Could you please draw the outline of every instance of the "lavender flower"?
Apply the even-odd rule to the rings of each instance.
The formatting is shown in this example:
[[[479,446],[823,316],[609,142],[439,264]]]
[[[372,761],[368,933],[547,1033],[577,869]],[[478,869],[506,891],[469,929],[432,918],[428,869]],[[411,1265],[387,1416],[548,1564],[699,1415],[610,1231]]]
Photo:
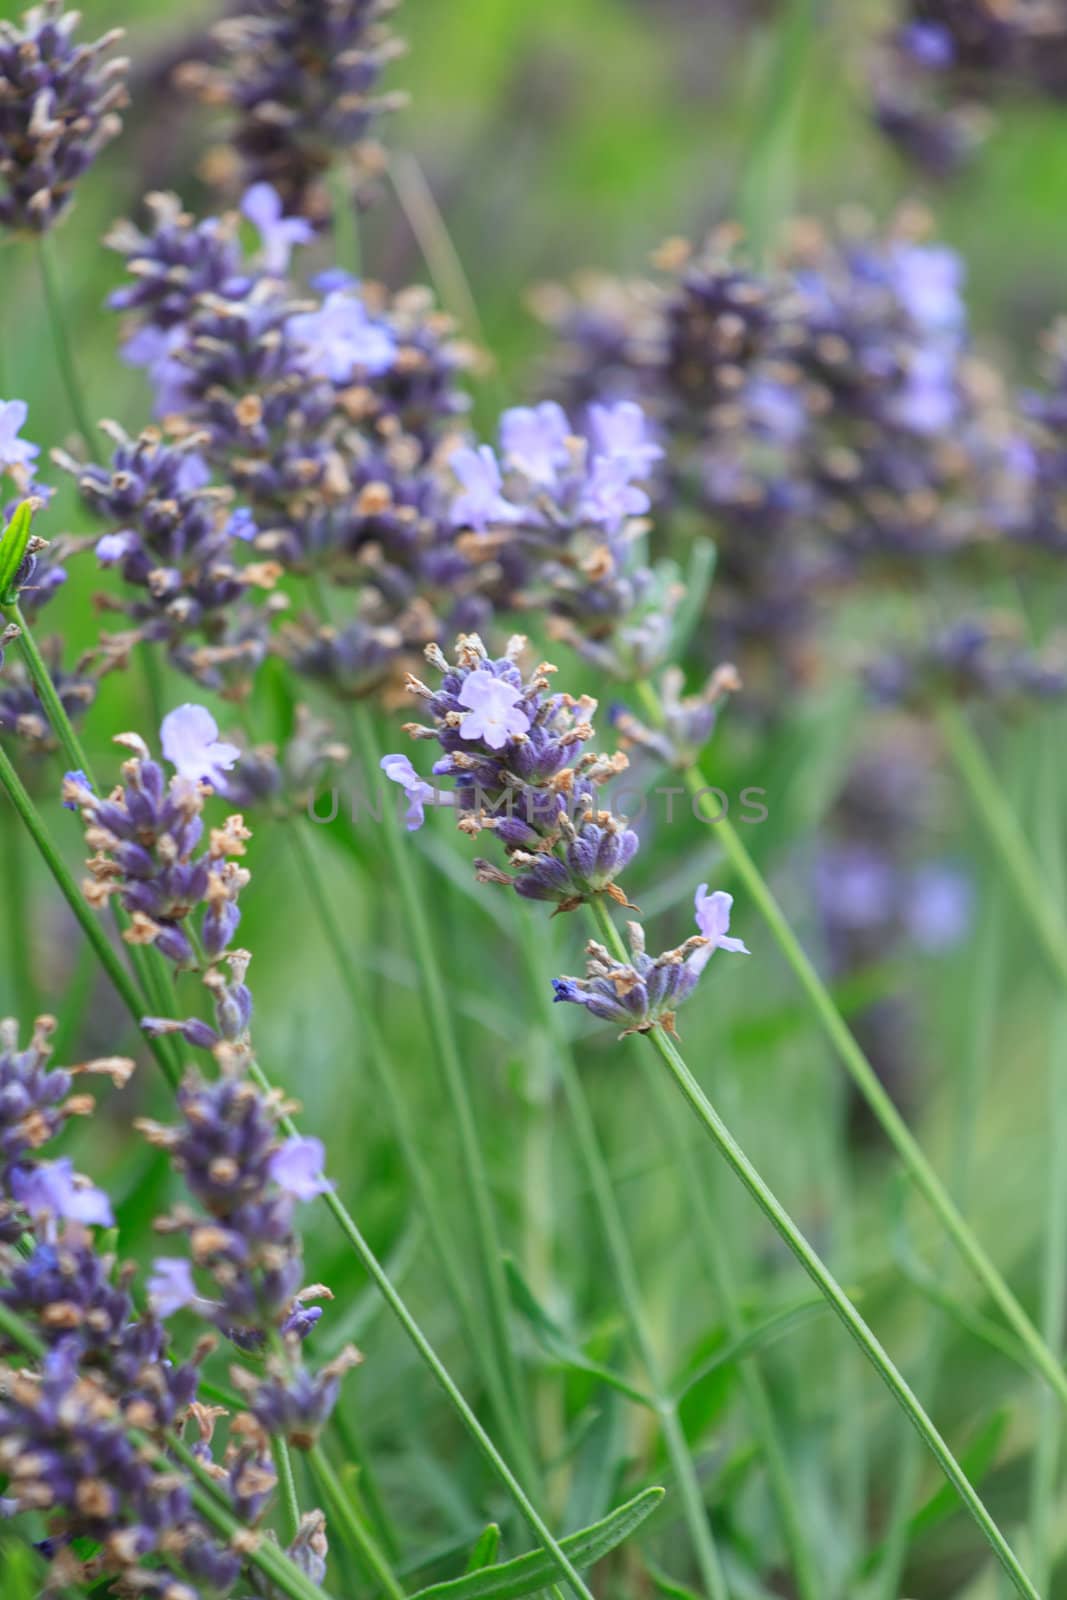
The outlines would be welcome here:
[[[8,401],[0,401],[0,470],[31,469],[39,453],[39,447],[18,437],[28,418],[28,407],[24,401],[16,399]]]
[[[202,781],[225,793],[226,788],[225,773],[233,767],[241,752],[237,746],[219,740],[217,722],[203,706],[187,703],[164,716],[160,731],[163,755],[175,768],[177,775],[195,782]]]
[[[553,980],[554,1001],[582,1005],[596,1018],[624,1025],[620,1038],[632,1033],[647,1033],[657,1026],[674,1035],[677,1008],[690,996],[714,948],[745,949],[741,941],[722,938],[723,918],[728,926],[729,908],[722,909],[721,902],[732,898],[721,893],[702,900],[706,885],[697,891],[698,920],[702,933],[653,959],[646,954],[644,929],[636,922],[628,923],[631,963],[619,962],[600,944],[591,940],[587,947],[588,960],[585,978],[562,977]],[[710,936],[703,931],[705,923],[712,928]]]
[[[197,779],[238,754],[235,747],[217,744],[210,735],[218,731],[207,712],[198,718],[184,707],[178,724],[171,724],[172,747],[186,766],[169,781],[136,734],[119,735],[116,740],[134,753],[123,769],[124,785],[105,800],[97,797],[72,774],[65,779],[63,798],[77,806],[86,825],[86,840],[93,852],[84,892],[97,908],[115,894],[132,921],[124,936],[132,944],[153,944],[178,967],[195,966],[198,954],[190,935],[192,912],[203,906],[198,939],[211,961],[217,960],[231,943],[240,919],[238,897],[249,876],[233,859],[244,854],[248,834],[239,815],[229,817],[223,827],[212,829],[207,850],[196,855],[203,833],[204,788]]]
[[[21,27],[10,21],[0,21],[0,225],[42,234],[52,227],[70,204],[76,182],[121,128],[118,112],[126,103],[124,80],[128,64],[124,58],[107,56],[122,33],[113,30],[91,44],[78,44],[73,36],[79,20],[77,12],[62,13],[61,0],[44,0],[24,14]]]
[[[397,347],[389,328],[369,318],[365,304],[348,290],[336,290],[327,294],[321,309],[291,317],[288,330],[302,364],[311,375],[325,377],[337,385],[354,382],[359,375],[379,376],[392,368],[397,358]]]
[[[305,218],[284,216],[281,197],[270,184],[261,182],[252,185],[242,197],[241,212],[256,228],[259,233],[265,270],[273,275],[284,275],[288,269],[292,249],[296,246],[312,243],[315,232]]]
[[[594,700],[548,693],[550,665],[544,664],[525,680],[516,664],[526,644],[520,635],[511,640],[505,657],[490,660],[478,636],[459,638],[453,667],[435,645],[427,649],[427,658],[443,675],[437,692],[411,677],[408,689],[424,700],[434,725],[408,724],[406,730],[417,739],[435,739],[444,751],[433,767],[433,778],[452,782],[459,829],[473,837],[483,830],[495,831],[504,846],[513,876],[479,859],[474,864],[480,880],[510,884],[523,897],[551,902],[561,911],[571,910],[600,893],[628,904],[616,880],[637,852],[638,838],[622,819],[598,803],[598,790],[626,768],[626,757],[581,755],[583,745],[593,737]],[[434,792],[421,792],[418,778],[404,757],[388,756],[381,763],[387,775],[402,785],[412,801],[408,827],[420,825],[423,802]]]
[[[248,181],[272,184],[292,212],[317,218],[323,213],[320,180],[335,159],[348,159],[367,137],[376,117],[396,103],[394,98],[374,93],[381,71],[398,49],[382,23],[388,8],[383,0],[258,0],[251,14],[229,18],[215,30],[225,63],[215,70],[196,64],[184,68],[182,82],[212,105],[230,106],[237,120],[230,137],[241,157]]]

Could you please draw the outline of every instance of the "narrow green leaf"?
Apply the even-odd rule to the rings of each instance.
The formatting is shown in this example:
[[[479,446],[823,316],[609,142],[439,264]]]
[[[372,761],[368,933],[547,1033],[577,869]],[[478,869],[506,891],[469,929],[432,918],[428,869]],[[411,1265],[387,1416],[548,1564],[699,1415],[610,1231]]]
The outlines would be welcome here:
[[[541,1306],[513,1258],[507,1257],[505,1263],[509,1292],[514,1307],[525,1320],[530,1331],[546,1354],[560,1365],[584,1372],[622,1393],[635,1402],[651,1409],[657,1408],[653,1398],[613,1370],[587,1357]]]
[[[31,534],[32,511],[29,502],[24,501],[17,507],[11,520],[0,537],[0,603],[11,604],[17,597],[13,591],[15,577],[26,553]]]
[[[472,1550],[466,1569],[467,1574],[477,1573],[491,1566],[495,1559],[499,1548],[501,1532],[498,1524],[490,1523],[483,1532]]]
[[[536,1593],[551,1583],[556,1569],[550,1557],[539,1551],[481,1571],[419,1591],[411,1600],[517,1600]],[[563,1550],[578,1568],[594,1565],[630,1536],[661,1499],[665,1491],[657,1487],[646,1490],[599,1522],[560,1541]]]

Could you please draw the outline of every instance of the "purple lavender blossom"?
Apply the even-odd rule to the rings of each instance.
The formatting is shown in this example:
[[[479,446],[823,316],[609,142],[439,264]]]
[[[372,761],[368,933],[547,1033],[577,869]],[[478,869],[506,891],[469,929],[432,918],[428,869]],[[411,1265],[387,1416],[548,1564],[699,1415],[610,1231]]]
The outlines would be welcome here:
[[[499,430],[501,451],[506,465],[519,471],[532,483],[546,487],[553,486],[560,470],[566,467],[570,459],[569,441],[573,438],[570,424],[562,408],[556,402],[545,402],[533,408],[517,407],[502,412]]]
[[[297,314],[288,321],[288,330],[306,371],[313,375],[325,377],[338,384],[345,384],[361,373],[377,376],[390,370],[396,358],[396,343],[388,327],[372,320],[362,300],[344,291],[333,291],[327,295],[320,310]]]
[[[121,127],[118,111],[127,103],[124,82],[128,62],[122,57],[106,57],[122,33],[117,29],[88,44],[77,43],[74,34],[80,17],[77,12],[62,13],[61,0],[46,0],[25,13],[21,27],[9,19],[0,22],[0,226],[40,233],[49,230],[71,203],[75,184]]]
[[[467,674],[458,696],[459,705],[466,708],[459,724],[460,737],[468,741],[482,740],[494,751],[502,750],[509,741],[525,735],[530,728],[529,716],[520,706],[521,688],[490,672],[480,669]]]
[[[28,418],[28,406],[24,401],[17,399],[8,401],[0,401],[0,470],[30,469],[39,454],[39,447],[18,437]]]
[[[655,462],[663,458],[665,452],[662,446],[649,436],[648,421],[643,409],[633,401],[622,401],[612,405],[596,404],[589,407],[590,435],[596,450],[607,457],[624,461],[632,476],[644,476]]]
[[[564,977],[553,979],[554,1001],[581,1005],[599,1019],[623,1025],[620,1038],[632,1033],[648,1033],[657,1025],[670,1035],[675,1033],[676,1010],[691,994],[715,945],[702,935],[688,939],[684,944],[653,959],[646,954],[644,929],[633,921],[627,925],[631,950],[631,963],[620,962],[594,940],[587,945],[588,959],[585,978]]]
[[[314,241],[315,233],[310,223],[304,217],[284,215],[281,197],[269,183],[259,182],[249,187],[242,197],[241,212],[256,228],[260,236],[265,271],[279,277],[287,272],[292,251],[295,246],[309,244]]]
[[[190,1264],[186,1258],[160,1257],[153,1261],[151,1274],[146,1285],[149,1301],[156,1315],[162,1319],[167,1319],[181,1310],[194,1305],[199,1299]]]
[[[106,1227],[115,1225],[109,1199],[103,1191],[78,1178],[68,1157],[50,1162],[43,1162],[27,1170],[16,1167],[9,1178],[12,1196],[33,1218],[50,1218]]]
[[[702,969],[717,948],[733,953],[751,954],[742,940],[728,936],[733,896],[724,891],[714,891],[709,896],[707,883],[699,885],[695,895],[695,919],[701,935],[708,943],[697,955],[698,971]]]
[[[450,515],[455,527],[468,527],[483,533],[491,527],[520,521],[524,513],[504,496],[501,472],[492,447],[484,444],[476,448],[463,447],[454,451],[448,458],[448,466],[462,488],[453,500]]]
[[[239,747],[218,739],[219,730],[215,720],[205,707],[187,702],[164,717],[161,727],[161,743],[164,756],[174,766],[179,777],[210,783],[215,789],[225,793],[226,784],[225,773],[233,767],[240,755]]]
[[[314,1137],[293,1136],[286,1140],[270,1159],[267,1170],[270,1177],[280,1188],[300,1201],[307,1201],[330,1190],[333,1185],[324,1177],[325,1151],[322,1141]]]
[[[429,784],[416,773],[408,757],[401,754],[391,754],[381,758],[379,765],[387,778],[401,786],[409,802],[406,818],[407,831],[415,831],[422,826],[425,820],[424,808],[427,803],[438,804],[454,804],[454,797],[443,793]]]

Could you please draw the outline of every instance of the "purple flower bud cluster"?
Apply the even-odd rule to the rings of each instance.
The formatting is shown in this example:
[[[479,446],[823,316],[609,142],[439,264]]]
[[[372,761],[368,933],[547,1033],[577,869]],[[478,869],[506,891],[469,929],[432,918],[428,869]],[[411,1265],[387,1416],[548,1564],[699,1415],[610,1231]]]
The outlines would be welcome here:
[[[905,158],[937,177],[950,175],[966,162],[990,130],[992,106],[1013,98],[1036,97],[1063,99],[1067,92],[1067,18],[1058,4],[997,5],[984,0],[907,0],[899,7],[899,21],[883,40],[872,74],[873,115],[879,127]]]
[[[230,816],[222,827],[211,828],[206,849],[200,849],[204,833],[203,808],[210,787],[225,788],[225,771],[235,763],[240,750],[218,740],[216,723],[202,707],[184,706],[164,719],[162,731],[164,753],[177,769],[169,781],[138,735],[122,734],[114,741],[134,752],[122,768],[124,782],[105,798],[94,794],[81,773],[68,773],[63,784],[64,803],[81,813],[92,853],[84,892],[93,905],[101,908],[114,895],[131,919],[124,936],[132,944],[154,945],[176,968],[196,967],[202,951],[213,964],[229,948],[240,921],[238,895],[249,879],[247,871],[237,864],[249,835],[239,815]],[[193,914],[202,907],[198,931],[194,933]]]
[[[427,658],[443,676],[437,691],[411,677],[408,688],[422,699],[434,725],[408,724],[405,731],[417,739],[434,739],[444,752],[432,767],[433,785],[420,778],[404,755],[385,756],[380,764],[388,777],[402,786],[409,799],[408,829],[421,826],[426,802],[455,805],[460,829],[474,838],[484,829],[494,832],[503,844],[512,875],[480,860],[474,864],[480,880],[511,885],[522,897],[554,903],[558,911],[571,910],[600,893],[628,904],[616,880],[636,854],[639,840],[623,819],[598,805],[598,789],[626,768],[626,757],[581,753],[594,734],[591,720],[597,702],[549,692],[551,665],[544,663],[526,680],[517,664],[527,641],[517,635],[503,657],[491,659],[476,634],[458,639],[455,663],[450,665],[437,646],[427,648]],[[445,780],[453,787],[438,793]]]
[[[135,441],[114,427],[115,451],[108,466],[83,466],[59,454],[58,460],[77,476],[82,499],[112,529],[95,540],[95,554],[102,567],[116,569],[137,598],[116,603],[133,625],[132,636],[124,637],[124,648],[137,639],[163,643],[174,663],[207,686],[235,691],[246,684],[266,654],[269,632],[269,609],[244,603],[249,589],[272,589],[283,570],[276,562],[242,560],[242,553],[255,537],[256,529],[248,512],[231,510],[229,492],[209,486],[208,473],[191,440],[176,448],[163,443],[156,429],[145,430]]]
[[[1013,709],[1062,699],[1067,692],[1067,654],[1061,644],[1050,643],[1038,651],[1022,642],[1012,619],[990,615],[969,617],[938,630],[912,651],[899,650],[871,662],[866,671],[867,687],[876,703],[921,710],[946,699],[980,699]]]
[[[314,295],[296,289],[285,276],[289,253],[305,223],[283,215],[277,194],[261,183],[244,197],[264,243],[259,265],[245,265],[230,221],[195,224],[172,199],[156,199],[151,233],[124,228],[112,236],[135,280],[112,299],[131,318],[126,358],[146,367],[156,389],[157,408],[241,504],[224,528],[265,560],[251,564],[251,574],[276,574],[274,564],[360,590],[355,615],[336,628],[317,617],[296,617],[286,631],[280,647],[293,665],[347,697],[373,692],[445,627],[481,626],[489,612],[486,594],[503,583],[491,550],[468,549],[449,511],[450,488],[437,464],[438,452],[467,403],[456,382],[468,356],[422,291],[411,290],[391,298],[338,272],[321,275]],[[221,685],[232,652],[240,663],[262,649],[267,623],[262,607],[225,602],[216,608],[226,630],[218,646],[175,643],[182,660],[210,687]],[[191,607],[196,616],[218,593],[213,587]],[[173,596],[186,601],[188,583]]]
[[[553,980],[555,1001],[582,1005],[596,1018],[622,1025],[622,1037],[632,1033],[647,1033],[657,1026],[674,1035],[677,1009],[691,994],[716,948],[748,954],[744,942],[728,935],[733,897],[720,890],[709,895],[706,883],[696,890],[695,905],[699,934],[688,939],[685,943],[654,958],[647,956],[645,930],[636,922],[627,923],[632,960],[628,963],[618,961],[600,944],[591,940],[587,947],[588,960],[585,978],[562,977]]]
[[[613,397],[626,393],[643,404],[666,450],[657,489],[683,519],[694,512],[711,519],[720,556],[710,602],[716,646],[737,659],[753,692],[769,700],[812,673],[820,597],[885,573],[914,577],[928,562],[963,561],[1017,521],[1029,493],[1017,422],[997,382],[969,355],[960,259],[923,237],[921,221],[908,216],[884,239],[855,223],[834,238],[809,225],[795,227],[782,263],[761,277],[738,265],[736,234],[723,232],[696,256],[675,244],[660,258],[671,274],[665,283],[594,288],[593,298],[556,294],[541,301],[565,343],[559,369],[572,392],[587,396],[599,381]]]
[[[48,1538],[39,1547],[50,1561],[49,1580],[57,1586],[116,1579],[131,1592],[170,1594],[154,1559],[165,1553],[186,1577],[219,1597],[229,1593],[240,1576],[240,1555],[220,1544],[194,1513],[187,1480],[173,1471],[166,1455],[168,1431],[181,1430],[189,1414],[209,1415],[198,1402],[199,1366],[210,1345],[201,1343],[190,1362],[177,1363],[169,1357],[163,1327],[155,1315],[137,1315],[132,1295],[132,1268],[116,1272],[113,1258],[98,1252],[91,1228],[114,1224],[107,1196],[74,1172],[70,1160],[41,1160],[38,1152],[70,1116],[91,1110],[91,1098],[69,1094],[74,1075],[94,1071],[124,1083],[134,1064],[116,1057],[66,1070],[48,1067],[50,1018],[41,1018],[28,1048],[19,1051],[14,1023],[0,1023],[0,1304],[46,1349],[40,1361],[28,1365],[24,1347],[6,1333],[0,1339],[0,1469],[6,1477],[6,1510],[43,1515]],[[233,1507],[252,1524],[262,1515],[275,1481],[265,1440],[258,1451],[262,1495],[257,1508],[233,1496]],[[225,1481],[228,1474],[207,1454],[207,1463]]]
[[[463,444],[445,459],[456,485],[448,514],[453,525],[464,532],[463,551],[472,556],[498,560],[505,580],[499,601],[509,609],[548,609],[551,633],[623,675],[642,672],[661,659],[669,639],[670,618],[681,592],[673,569],[651,570],[635,558],[635,544],[652,501],[644,487],[665,452],[650,434],[642,408],[630,401],[590,406],[584,433],[577,432],[561,406],[548,400],[535,407],[514,407],[500,418],[499,447],[503,470],[492,447]]]
[[[214,33],[223,58],[219,67],[190,64],[180,73],[180,81],[209,105],[228,107],[238,119],[228,139],[241,158],[245,182],[267,181],[282,195],[289,210],[319,219],[325,209],[320,182],[333,162],[371,153],[361,150],[378,116],[398,103],[396,96],[381,93],[377,85],[383,68],[402,48],[384,24],[391,0],[254,0],[248,12],[220,23]]]
[[[23,661],[15,658],[5,662],[0,647],[0,663],[3,667],[3,675],[0,679],[0,731],[12,734],[24,741],[32,752],[42,754],[55,750],[57,743],[45,710]],[[95,700],[98,689],[98,677],[90,657],[85,657],[69,670],[62,666],[63,642],[57,635],[40,641],[40,648],[60,700],[69,718],[76,724]],[[4,630],[8,640],[17,636]]]
[[[21,25],[0,20],[0,226],[39,233],[49,230],[69,206],[77,181],[121,128],[118,112],[127,102],[124,83],[128,62],[108,54],[122,33],[114,30],[89,45],[76,42],[77,12],[63,13],[61,0],[45,0],[24,13]]]
[[[651,729],[623,705],[612,706],[611,720],[624,749],[634,748],[646,751],[660,763],[682,770],[696,762],[714,730],[725,697],[741,691],[741,679],[735,667],[725,662],[712,672],[699,693],[684,694],[684,674],[679,667],[665,668],[658,681],[658,696],[663,725]]]
[[[295,708],[293,726],[280,753],[273,744],[244,749],[226,778],[226,793],[228,801],[245,809],[268,805],[277,816],[305,811],[317,788],[346,765],[350,754],[348,747],[335,739],[331,725],[302,704]]]

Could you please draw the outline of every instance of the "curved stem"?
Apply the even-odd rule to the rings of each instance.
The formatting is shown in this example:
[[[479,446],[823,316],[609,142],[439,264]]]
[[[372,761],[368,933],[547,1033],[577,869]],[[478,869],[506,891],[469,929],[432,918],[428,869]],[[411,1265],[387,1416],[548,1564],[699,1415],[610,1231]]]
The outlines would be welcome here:
[[[698,1122],[817,1287],[906,1414],[974,1520],[1019,1594],[1034,1600],[1042,1599],[940,1433],[870,1327],[738,1144],[689,1069],[672,1039],[657,1026],[648,1035]],[[619,960],[627,960],[627,951],[601,900],[591,904],[601,935]]]
[[[585,1169],[624,1312],[634,1344],[647,1373],[667,1452],[676,1478],[696,1559],[709,1600],[730,1600],[722,1565],[711,1531],[697,1472],[645,1316],[635,1263],[586,1095],[566,1041],[559,1037],[559,1029],[549,1003],[544,1005],[546,1022],[555,1045],[555,1060],[566,1098],[580,1156]],[[543,1000],[548,990],[532,940],[533,928],[524,907],[517,908],[520,943],[535,992]]]
[[[96,451],[96,436],[78,373],[64,310],[54,253],[53,235],[44,233],[38,241],[37,249],[43,288],[58,364],[75,422],[91,461]]]
[[[912,1178],[960,1252],[1025,1347],[1036,1370],[1040,1372],[1062,1403],[1067,1404],[1067,1374],[974,1234],[888,1095],[825,985],[793,931],[771,889],[729,819],[725,817],[714,825],[719,842],[798,980],[812,1011]],[[646,680],[635,684],[636,691],[651,718],[661,722],[662,713],[655,691]],[[692,795],[709,787],[696,764],[687,768],[683,777]],[[1063,972],[1067,979],[1067,930],[1063,930]]]
[[[381,1550],[356,1513],[350,1497],[346,1492],[320,1445],[316,1444],[307,1453],[308,1464],[335,1516],[343,1528],[348,1542],[363,1563],[366,1569],[390,1600],[405,1600],[405,1593]]]
[[[473,1104],[460,1055],[442,977],[439,949],[431,932],[407,841],[402,837],[394,807],[385,802],[384,829],[387,852],[403,906],[406,926],[418,968],[425,1013],[454,1123],[462,1169],[482,1273],[486,1309],[501,1379],[520,1421],[524,1421],[525,1398],[509,1322],[509,1306],[502,1251]],[[354,731],[368,781],[377,777],[379,750],[366,707],[356,706],[353,717]],[[526,1449],[526,1475],[532,1482],[535,1469]],[[527,1440],[529,1431],[522,1425],[515,1431]]]

